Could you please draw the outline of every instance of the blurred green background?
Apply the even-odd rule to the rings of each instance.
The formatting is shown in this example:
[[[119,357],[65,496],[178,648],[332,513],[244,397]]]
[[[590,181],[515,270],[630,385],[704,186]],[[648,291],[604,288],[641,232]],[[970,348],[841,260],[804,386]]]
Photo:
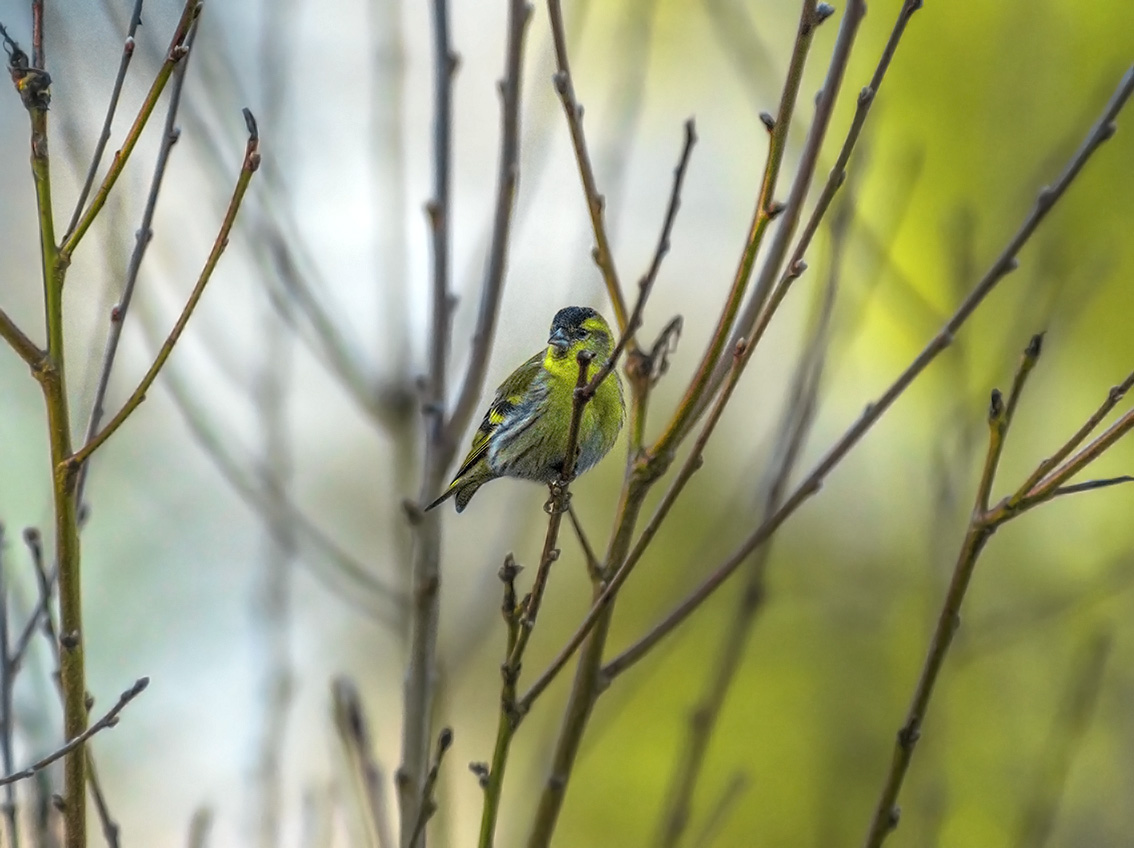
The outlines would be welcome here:
[[[269,526],[218,470],[218,449],[256,492],[277,477],[292,504],[380,580],[404,586],[408,538],[399,502],[417,491],[413,379],[423,370],[429,245],[422,207],[430,192],[431,63],[426,3],[294,1],[207,6],[188,70],[181,128],[111,394],[111,410],[127,396],[175,317],[214,236],[243,148],[240,105],[259,115],[266,164],[210,290],[158,388],[93,465],[84,548],[90,686],[102,709],[143,673],[153,685],[94,746],[127,845],[181,845],[198,806],[213,810],[212,845],[361,845],[353,797],[329,716],[329,681],[349,673],[362,689],[384,765],[397,765],[403,629],[392,606],[346,577],[295,521]],[[855,846],[863,837],[967,521],[984,445],[988,390],[1007,386],[1028,337],[1046,331],[1045,353],[1021,406],[994,495],[1005,493],[1066,438],[1134,367],[1134,115],[1129,113],[964,331],[774,540],[766,596],[696,793],[688,846]],[[1134,8],[1117,0],[992,3],[927,3],[911,23],[880,93],[841,196],[851,214],[821,406],[799,469],[804,472],[938,330],[1082,140],[1134,56]],[[894,846],[1122,846],[1134,843],[1134,676],[1134,492],[1121,487],[1059,500],[1003,529],[983,555],[903,793]],[[686,118],[695,115],[699,136],[673,241],[645,320],[647,338],[680,313],[686,329],[651,411],[651,433],[659,430],[706,343],[738,258],[763,169],[767,136],[757,113],[775,111],[799,12],[794,2],[566,2],[576,82],[622,277],[629,287],[649,264]],[[825,230],[808,256],[810,267],[770,331],[688,491],[620,600],[610,649],[621,650],[715,567],[758,522],[760,485],[803,332],[834,252]],[[555,844],[569,847],[654,844],[668,784],[739,590],[730,585],[600,700],[574,775]],[[464,764],[491,758],[503,641],[496,569],[507,551],[534,566],[544,528],[539,489],[508,480],[493,484],[463,516],[445,515],[441,715],[457,737],[443,770],[435,844],[474,845],[482,794]],[[546,7],[536,3],[527,48],[520,189],[507,284],[488,384],[542,345],[551,314],[567,302],[606,306],[552,72]],[[475,315],[494,190],[505,3],[453,3],[453,37],[462,61],[456,84],[453,373],[461,374]],[[132,2],[48,4],[48,66],[54,80],[52,155],[59,209],[69,214],[100,126]],[[120,287],[152,167],[164,104],[69,277],[70,354],[77,418],[90,405],[110,305]],[[34,582],[17,530],[50,523],[42,400],[16,356],[0,352],[0,519],[9,530],[4,556],[18,611],[34,599]],[[38,242],[24,112],[11,90],[0,101],[0,305],[39,337]],[[509,772],[498,845],[522,844],[561,715],[570,672],[541,699],[521,731]],[[577,543],[566,537],[524,671],[539,671],[587,611],[590,593]],[[327,363],[279,256],[290,256],[396,423],[386,428],[365,414]],[[817,176],[824,179],[901,3],[873,0],[859,37]],[[18,764],[59,742],[47,651],[36,651],[17,689]],[[110,151],[143,96],[180,8],[168,0],[150,0]],[[608,531],[624,458],[621,450],[576,486],[574,501],[596,545]],[[843,9],[815,37],[779,195],[785,194]],[[0,19],[25,46],[31,33],[26,2],[0,0]],[[1092,476],[1130,472],[1134,446],[1120,443]]]

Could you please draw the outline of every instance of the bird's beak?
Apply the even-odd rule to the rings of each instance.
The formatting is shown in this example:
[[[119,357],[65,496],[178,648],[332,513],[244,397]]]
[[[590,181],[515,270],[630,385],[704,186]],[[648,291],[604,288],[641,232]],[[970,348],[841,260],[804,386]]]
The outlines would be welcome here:
[[[558,355],[561,356],[567,352],[570,343],[569,338],[564,328],[560,327],[554,329],[547,343],[556,349]]]

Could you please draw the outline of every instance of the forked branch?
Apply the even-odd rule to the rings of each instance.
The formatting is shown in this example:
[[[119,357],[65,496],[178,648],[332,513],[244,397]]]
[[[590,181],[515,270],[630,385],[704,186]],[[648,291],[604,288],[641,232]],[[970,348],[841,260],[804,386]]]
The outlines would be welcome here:
[[[95,436],[66,460],[67,467],[59,471],[74,473],[125,421],[144,400],[147,392],[153,384],[168,359],[193,313],[223,253],[228,245],[229,236],[253,175],[260,165],[259,136],[255,120],[250,110],[244,109],[244,115],[249,135],[242,165],[228,208],[211,250],[197,281],[181,313],[146,374],[120,410]]]

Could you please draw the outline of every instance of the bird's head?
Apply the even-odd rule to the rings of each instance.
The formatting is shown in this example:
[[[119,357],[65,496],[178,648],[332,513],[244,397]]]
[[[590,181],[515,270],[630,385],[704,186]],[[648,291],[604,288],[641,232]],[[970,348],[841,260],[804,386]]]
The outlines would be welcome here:
[[[610,327],[602,316],[591,308],[574,306],[564,308],[557,312],[551,325],[548,343],[548,357],[559,360],[569,357],[573,361],[581,350],[587,350],[594,354],[596,362],[600,362],[611,354],[613,347],[613,339]]]

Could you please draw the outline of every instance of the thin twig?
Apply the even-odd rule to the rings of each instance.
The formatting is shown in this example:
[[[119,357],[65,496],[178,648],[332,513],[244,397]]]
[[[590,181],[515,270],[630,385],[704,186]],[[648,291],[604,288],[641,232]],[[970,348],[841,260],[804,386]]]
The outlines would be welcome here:
[[[35,528],[26,528],[22,535],[32,560],[36,581],[38,596],[28,620],[15,645],[12,655],[12,663],[18,667],[23,661],[36,630],[41,628],[54,652],[58,652],[58,643],[56,637],[56,630],[51,612],[55,580],[55,574],[48,574],[43,558],[42,543],[39,531]]]
[[[787,200],[779,217],[779,225],[765,254],[762,266],[749,298],[736,322],[732,337],[733,344],[745,339],[748,349],[744,360],[751,358],[761,339],[753,330],[768,305],[803,210],[842,83],[859,27],[866,13],[864,0],[853,0],[847,6],[821,91],[816,102],[815,114],[807,135]],[[711,376],[708,389],[704,395],[705,402],[717,391],[726,376],[727,368],[722,362]],[[888,64],[888,55],[897,42],[892,39],[883,52],[882,69]],[[828,179],[828,185],[842,181],[845,177],[845,171]],[[801,266],[795,262],[787,267],[787,272],[796,275]],[[852,125],[851,135],[857,139],[857,129]],[[850,149],[844,145],[848,158]],[[895,34],[900,38],[901,28]]]
[[[728,818],[751,785],[751,778],[743,772],[737,772],[730,780],[711,809],[699,833],[690,844],[692,848],[710,848],[724,826]]]
[[[620,333],[624,333],[629,325],[626,304],[605,226],[604,214],[606,201],[598,189],[582,125],[583,110],[576,97],[569,64],[563,15],[560,0],[548,0],[547,4],[557,68],[553,81],[565,113],[595,239],[594,259],[602,274]]]
[[[739,329],[736,336],[743,336],[750,345],[758,345],[771,319],[795,281],[806,270],[805,256],[835,196],[846,180],[847,166],[859,139],[867,117],[909,21],[913,14],[922,7],[922,0],[905,0],[869,83],[859,92],[855,113],[842,146],[825,184],[774,289],[761,307],[754,323],[747,320],[747,315],[738,322],[739,327],[751,326],[746,335]],[[723,378],[718,374],[714,384],[718,386]],[[717,370],[723,372],[723,366]]]
[[[12,348],[31,368],[36,369],[40,365],[46,353],[36,345],[2,309],[0,309],[0,335]]]
[[[979,556],[998,526],[990,517],[987,507],[990,491],[995,479],[1004,443],[1020,394],[1040,352],[1038,335],[1028,347],[1016,372],[1009,404],[1006,405],[1000,392],[993,389],[988,410],[989,439],[987,453],[979,481],[972,514],[937,621],[933,635],[904,721],[897,735],[891,762],[864,841],[864,848],[877,848],[898,825],[900,812],[896,803],[915,750],[936,682],[960,622],[960,611]]]
[[[775,194],[806,61],[817,28],[821,22],[816,0],[803,0],[799,23],[776,117],[769,128],[769,144],[761,186],[757,197],[756,206],[730,290],[702,359],[671,421],[650,452],[664,462],[692,427],[700,405],[707,399],[714,371],[725,356],[728,340],[747,290],[766,231],[772,220],[784,212],[783,204],[775,202]]]
[[[1028,491],[1017,509],[1031,506],[1054,497],[1058,494],[1065,494],[1077,487],[1065,487],[1061,484],[1079,473],[1134,428],[1134,409],[1125,414],[1101,435]],[[1099,480],[1092,484],[1084,484],[1083,489],[1098,488]],[[1117,478],[1113,481],[1101,481],[1102,486],[1125,481]]]
[[[186,42],[192,26],[203,6],[202,0],[186,0],[179,22],[174,32],[165,58],[120,149],[115,153],[111,166],[87,208],[59,245],[59,259],[64,268],[68,265],[74,250],[104,206],[111,190],[117,181],[156,105],[158,100],[176,65],[187,55],[188,49]]]
[[[67,468],[59,471],[76,471],[122,424],[142,402],[173,350],[204,291],[220,258],[228,244],[229,236],[252,177],[260,163],[258,130],[251,112],[245,108],[244,113],[249,135],[240,174],[227,210],[213,246],[195,285],[179,317],[145,376],[117,414],[96,434],[66,460]]]
[[[695,121],[691,118],[685,121],[683,142],[659,236],[650,265],[638,284],[638,294],[633,308],[611,354],[595,373],[583,391],[591,397],[615,367],[621,354],[628,348],[635,350],[634,336],[642,324],[644,309],[660,271],[661,263],[670,251],[672,231],[681,202],[681,195],[692,152],[697,140]],[[652,375],[652,363],[648,363],[637,377],[648,381]]]
[[[1102,421],[1124,397],[1134,385],[1134,372],[1131,372],[1123,382],[1111,388],[1107,396],[1098,408],[1076,432],[1054,453],[1039,465],[1008,501],[1009,506],[1016,506],[1044,477],[1049,474],[1089,437]]]
[[[1126,475],[1122,475],[1117,477],[1094,480],[1072,485],[1056,487],[1052,497],[1056,497],[1104,488],[1127,483],[1134,482],[1134,476]]]
[[[184,42],[187,53],[175,69],[163,132],[141,221],[135,236],[135,245],[130,258],[122,294],[110,313],[110,325],[84,440],[88,443],[96,435],[104,413],[104,404],[124,325],[146,250],[153,236],[153,220],[170,153],[180,134],[176,122],[193,42],[197,31],[197,22],[193,21]],[[89,465],[84,464],[80,469],[76,481],[76,502],[82,506]],[[137,0],[128,43],[132,45],[133,32],[143,3]],[[108,119],[112,117],[117,98],[117,90],[113,96]],[[120,74],[124,74],[131,48],[124,56]],[[96,158],[92,165],[92,173],[102,150],[96,149]],[[109,123],[103,130],[109,137]],[[116,82],[120,87],[121,77]]]
[[[681,753],[674,765],[660,825],[659,847],[673,848],[679,844],[688,826],[693,799],[720,716],[743,659],[748,640],[765,596],[765,576],[772,545],[765,545],[757,550],[748,566],[744,586],[738,594],[734,613],[716,649],[712,653],[711,668],[702,695],[692,712]],[[796,365],[788,401],[782,410],[772,466],[762,486],[762,514],[766,518],[778,508],[811,429],[823,373],[830,347],[830,327],[841,274],[852,200],[850,195],[831,225],[832,254],[826,283],[820,294],[817,316]]]
[[[105,729],[113,727],[118,723],[118,714],[149,685],[149,677],[142,677],[130,689],[122,693],[117,702],[103,717],[89,726],[84,732],[42,759],[23,770],[0,778],[0,786],[6,785],[32,777],[38,772],[77,749],[97,733]]]
[[[644,636],[607,665],[607,672],[613,674],[625,670],[677,627],[728,579],[752,551],[767,540],[799,506],[816,494],[829,474],[938,355],[949,347],[956,333],[999,282],[1016,267],[1018,254],[1100,145],[1113,135],[1117,116],[1134,90],[1134,67],[1124,75],[1098,121],[1055,182],[1040,192],[1035,204],[1003,251],[938,333],[880,397],[868,406],[861,415],[835,443],[771,518],[757,527],[732,555]]]
[[[476,326],[472,339],[469,363],[446,426],[446,441],[454,446],[467,427],[483,389],[502,296],[507,263],[512,216],[519,177],[520,110],[523,56],[526,32],[533,6],[526,0],[509,0],[506,55],[504,76],[499,85],[501,101],[501,137],[493,227]]]
[[[36,604],[17,645],[13,662],[18,666],[26,653],[38,625],[42,622],[41,631],[50,650],[55,666],[55,671],[52,676],[61,700],[65,705],[65,698],[60,671],[62,662],[60,641],[51,608],[57,574],[49,572],[45,561],[41,535],[35,527],[25,528],[23,538],[33,563],[33,568],[36,578],[38,596]],[[109,848],[119,848],[119,827],[113,819],[107,804],[92,751],[88,747],[85,752],[86,768],[86,780],[99,820],[100,826]]]
[[[31,4],[32,14],[32,43],[33,47],[32,60],[33,67],[39,69],[46,69],[46,62],[44,44],[44,0],[32,0]]]
[[[434,797],[434,792],[443,758],[452,744],[453,738],[452,730],[444,727],[439,734],[437,744],[436,753],[424,783],[421,797],[417,806],[417,816],[409,840],[409,848],[414,848],[422,842],[426,825],[428,821],[436,811],[436,803]]]
[[[392,848],[395,844],[391,827],[385,794],[385,779],[381,765],[374,755],[372,739],[357,687],[350,679],[341,676],[332,683],[332,694],[334,722],[348,759],[351,777],[359,795],[368,837],[368,844],[377,848]]]
[[[582,549],[586,560],[588,572],[593,581],[601,579],[601,573],[602,567],[576,513],[572,503],[568,500],[567,511],[573,529]]]
[[[501,667],[502,685],[500,715],[493,758],[484,786],[485,795],[481,821],[479,848],[492,848],[511,741],[523,714],[517,710],[516,685],[521,670],[523,657],[535,623],[552,565],[559,558],[558,537],[563,515],[567,510],[570,497],[569,487],[575,473],[579,432],[584,409],[592,396],[586,393],[589,367],[593,359],[591,351],[580,350],[577,355],[578,371],[563,466],[557,480],[550,484],[550,497],[544,509],[550,514],[542,552],[530,593],[517,608],[515,601],[514,579],[518,571],[510,555],[500,573],[505,589],[503,612],[508,630],[506,659]]]
[[[141,15],[143,0],[135,0],[120,61],[100,135],[95,147],[84,183],[79,195],[69,224],[66,232],[68,236],[74,231],[94,183],[107,144],[111,135],[111,129],[128,68],[134,53],[136,32],[141,23]]]

